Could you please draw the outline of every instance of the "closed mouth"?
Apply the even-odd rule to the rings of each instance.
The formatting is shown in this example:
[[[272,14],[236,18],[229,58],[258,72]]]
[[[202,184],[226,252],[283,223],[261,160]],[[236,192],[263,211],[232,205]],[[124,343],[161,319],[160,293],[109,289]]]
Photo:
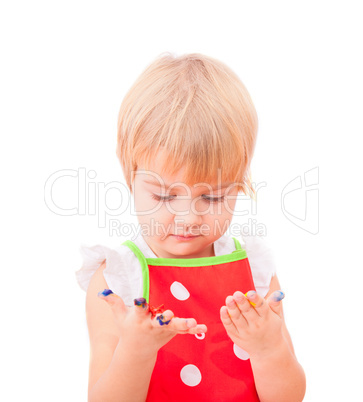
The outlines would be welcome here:
[[[185,238],[192,237],[197,237],[200,235],[179,235],[175,234],[174,236],[187,237]]]

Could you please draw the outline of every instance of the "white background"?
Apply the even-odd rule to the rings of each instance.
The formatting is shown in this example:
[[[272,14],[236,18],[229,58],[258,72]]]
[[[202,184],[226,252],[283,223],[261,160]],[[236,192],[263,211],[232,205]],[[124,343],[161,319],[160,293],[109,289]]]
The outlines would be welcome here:
[[[199,52],[222,60],[236,72],[249,90],[259,115],[260,128],[252,171],[255,183],[267,183],[258,193],[256,222],[265,226],[267,240],[274,250],[280,282],[286,294],[284,303],[287,325],[292,337],[297,356],[307,375],[307,402],[358,400],[361,396],[362,335],[360,285],[362,278],[361,239],[362,209],[362,110],[363,104],[362,17],[359,1],[253,1],[181,1],[83,2],[74,0],[58,2],[3,2],[0,9],[1,71],[1,210],[2,220],[1,365],[3,369],[0,400],[86,401],[89,347],[84,308],[85,293],[77,286],[74,273],[83,265],[78,246],[100,244],[115,247],[127,237],[109,233],[109,227],[100,227],[98,216],[87,213],[66,216],[52,212],[44,202],[45,183],[52,174],[64,170],[94,170],[97,176],[86,183],[108,183],[123,180],[121,168],[115,154],[117,113],[123,96],[143,69],[159,54],[166,51],[176,54]],[[319,191],[319,230],[315,235],[291,222],[282,212],[281,193],[288,183],[315,167],[319,172],[319,184],[311,187]],[[77,208],[78,184],[75,178],[65,177],[54,185],[52,196],[55,203],[65,209]],[[285,207],[292,213],[303,218],[305,207],[304,189],[287,197]],[[117,202],[117,193],[109,193],[108,203]],[[125,222],[132,218],[124,214],[121,219]]]

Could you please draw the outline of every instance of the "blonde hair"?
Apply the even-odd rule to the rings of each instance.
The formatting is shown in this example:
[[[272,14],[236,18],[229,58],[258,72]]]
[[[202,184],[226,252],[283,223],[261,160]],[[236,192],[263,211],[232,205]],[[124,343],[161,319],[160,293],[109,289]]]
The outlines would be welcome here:
[[[197,53],[187,54],[176,57],[169,52],[158,56],[141,74],[123,99],[119,112],[116,154],[121,164],[128,187],[132,191],[131,184],[139,164],[144,163],[147,169],[149,161],[161,147],[166,149],[170,158],[164,167],[165,171],[173,175],[185,166],[185,182],[189,184],[215,181],[217,169],[221,170],[222,180],[235,182],[238,190],[255,198],[255,191],[251,182],[250,165],[254,151],[258,127],[257,114],[248,91],[234,72],[223,63],[213,58]]]

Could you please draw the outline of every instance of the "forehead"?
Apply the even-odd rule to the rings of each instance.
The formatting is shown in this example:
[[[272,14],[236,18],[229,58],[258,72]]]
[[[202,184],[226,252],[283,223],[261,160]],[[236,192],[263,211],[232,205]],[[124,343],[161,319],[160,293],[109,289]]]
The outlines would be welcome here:
[[[147,166],[143,163],[140,164],[135,173],[135,179],[146,185],[170,188],[181,187],[199,188],[203,187],[215,189],[225,188],[233,184],[233,182],[227,181],[222,181],[221,174],[220,172],[216,174],[213,180],[206,182],[203,181],[194,183],[187,182],[184,177],[186,170],[185,165],[174,174],[168,173],[168,167],[172,166],[172,162],[167,151],[161,147],[155,154],[154,158],[149,160]]]
[[[151,186],[158,187],[163,187],[167,188],[174,187],[172,188],[179,187],[192,187],[196,188],[205,187],[215,189],[226,188],[234,184],[230,182],[220,182],[216,181],[212,183],[208,183],[204,182],[189,184],[185,182],[181,179],[179,180],[171,179],[170,177],[167,179],[161,175],[157,174],[154,172],[146,170],[138,170],[136,177],[143,183]]]

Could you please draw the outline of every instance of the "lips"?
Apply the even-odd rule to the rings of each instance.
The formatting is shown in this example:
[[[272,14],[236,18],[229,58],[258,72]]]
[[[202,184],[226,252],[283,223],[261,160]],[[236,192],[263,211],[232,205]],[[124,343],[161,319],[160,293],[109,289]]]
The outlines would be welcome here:
[[[189,234],[185,235],[177,235],[175,234],[174,236],[186,237],[187,238],[192,237],[196,237],[200,235],[193,235]]]
[[[173,235],[174,237],[178,237],[182,239],[191,239],[195,237],[199,237],[201,235]]]

